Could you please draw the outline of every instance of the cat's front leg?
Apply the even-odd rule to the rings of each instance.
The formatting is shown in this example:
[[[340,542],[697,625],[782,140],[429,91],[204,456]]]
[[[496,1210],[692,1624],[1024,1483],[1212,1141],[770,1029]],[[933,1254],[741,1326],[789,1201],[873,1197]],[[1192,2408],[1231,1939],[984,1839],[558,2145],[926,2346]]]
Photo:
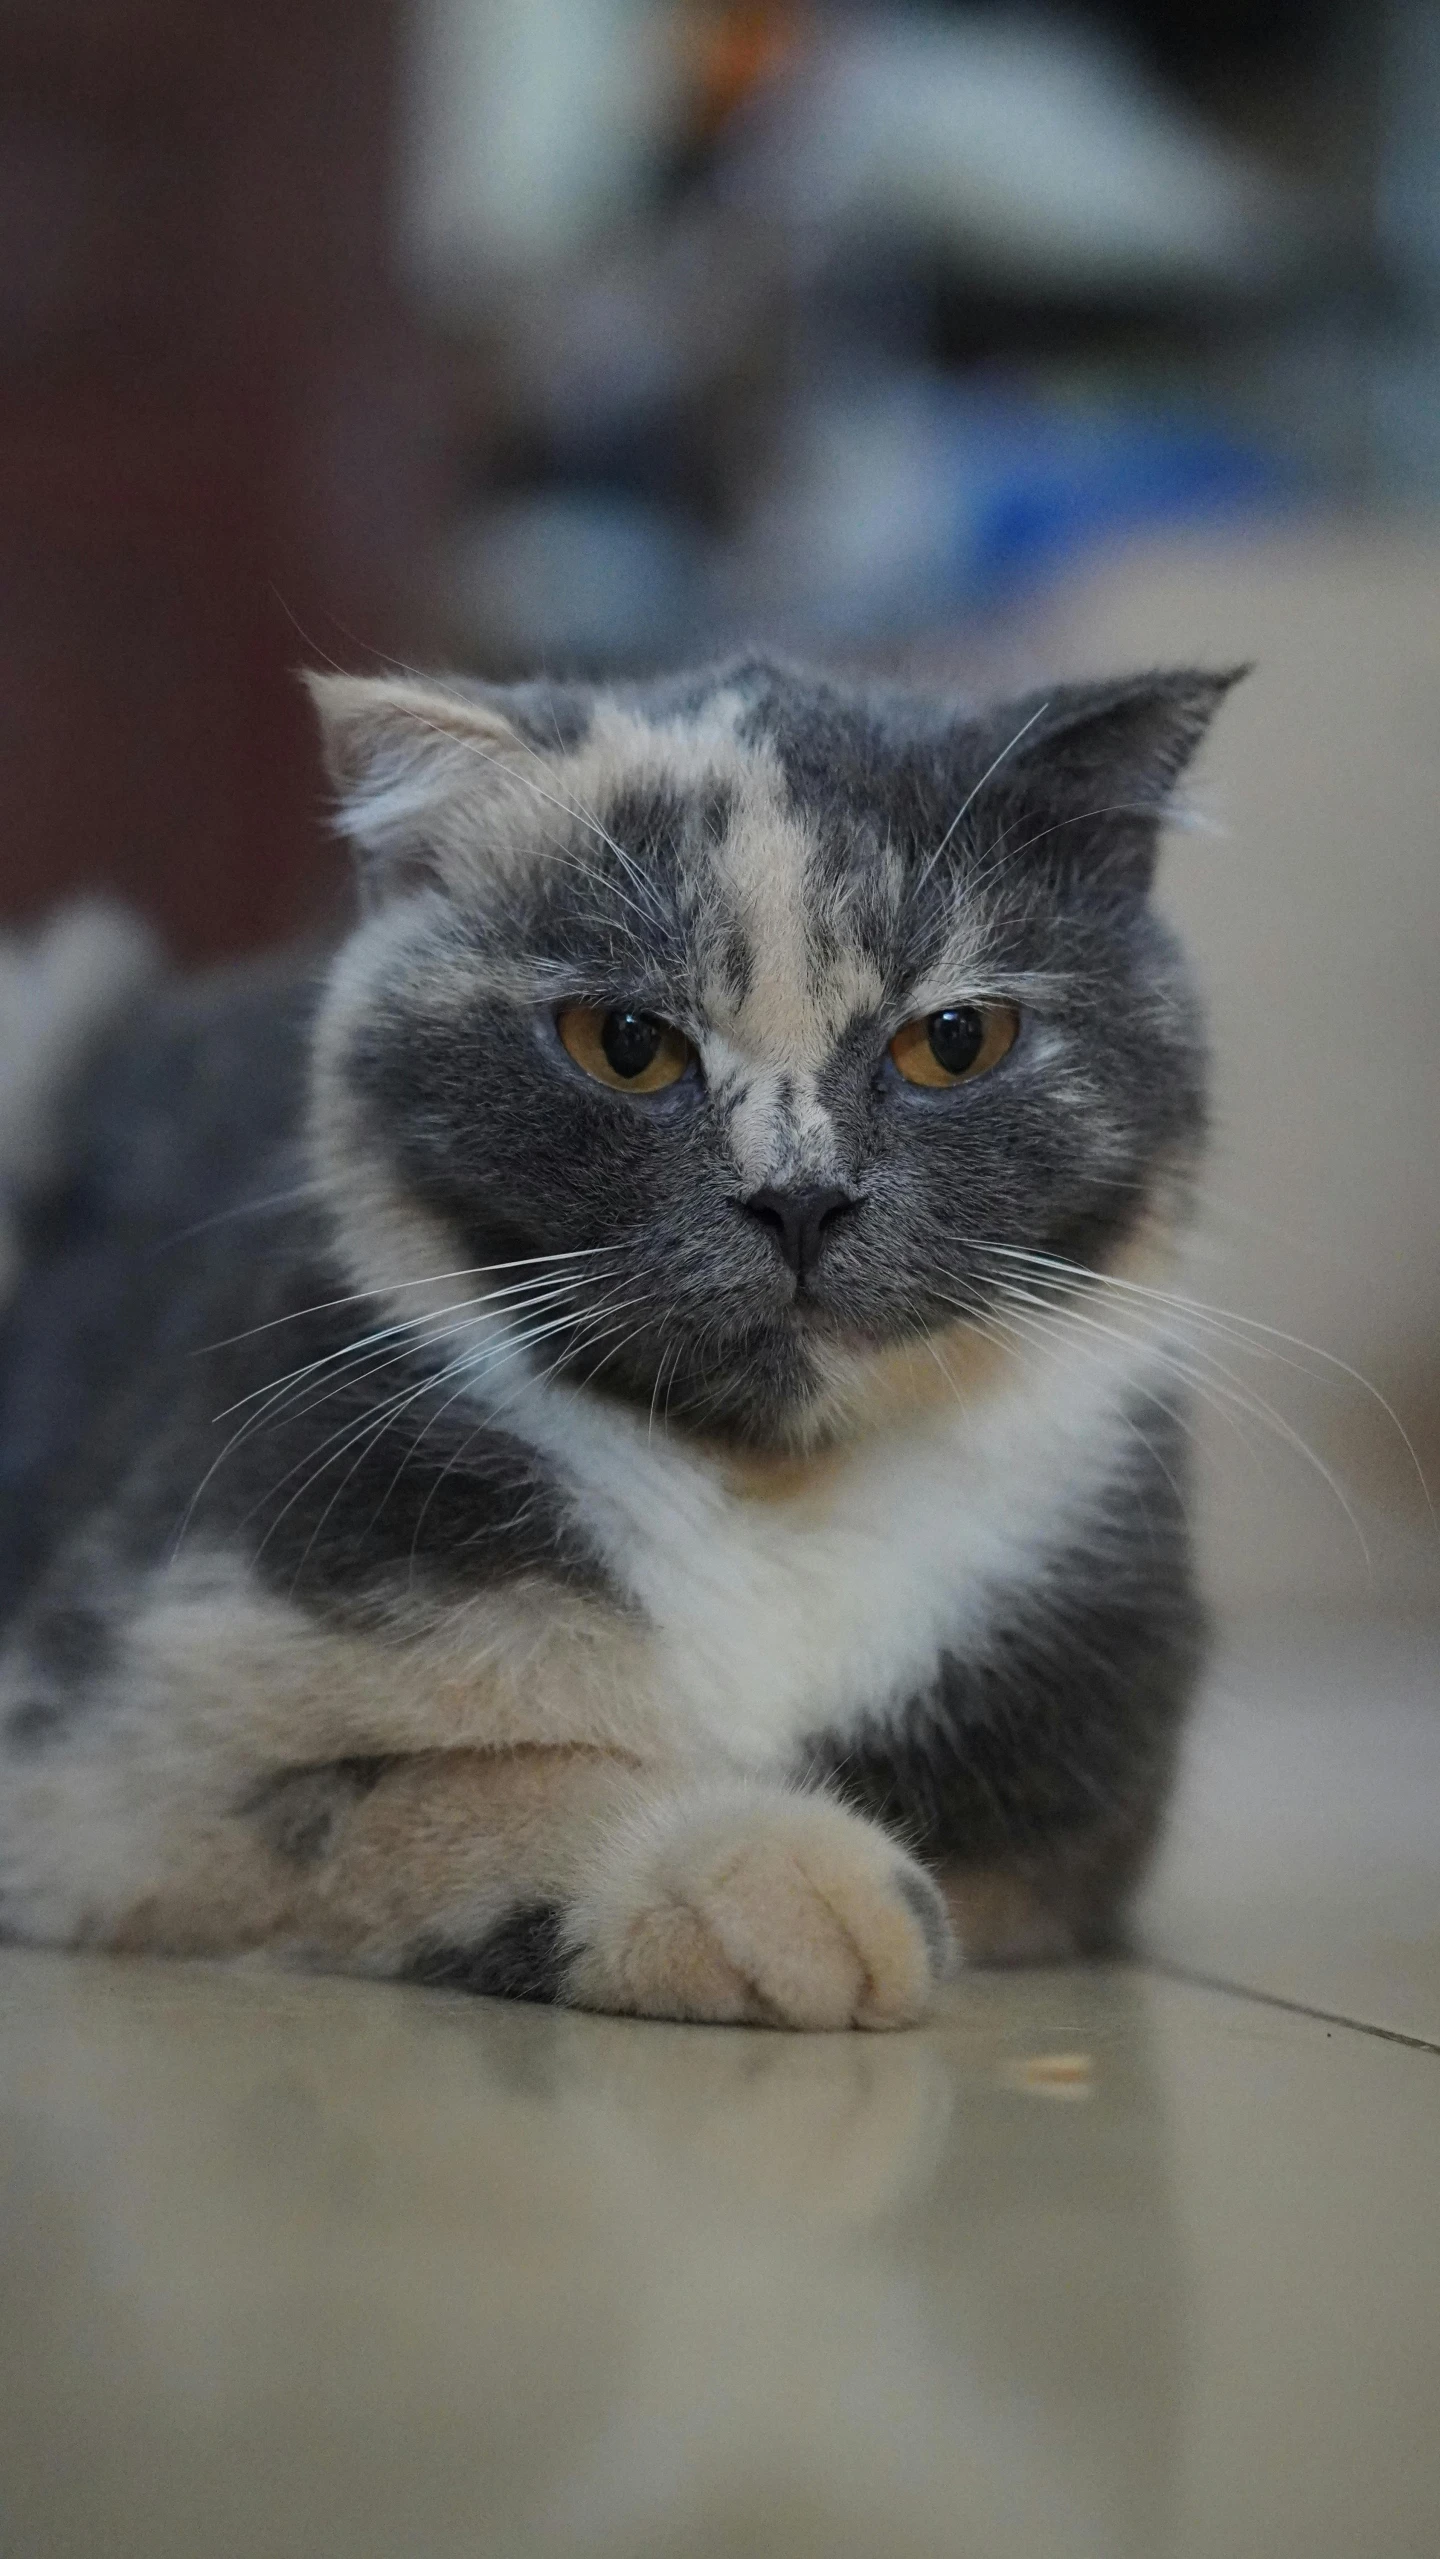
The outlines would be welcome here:
[[[304,1957],[473,1990],[664,2018],[771,2024],[795,2028],[898,2027],[921,2017],[948,1966],[951,1941],[942,1898],[929,1877],[878,1827],[824,1797],[728,1780],[656,1776],[585,1750],[432,1753],[395,1763],[361,1786],[350,1767],[289,1774],[251,1814],[267,1828],[272,1856],[298,1865],[278,1945]]]
[[[587,1654],[548,1670],[532,1647],[524,1684],[332,1630],[230,1588],[223,1614],[211,1587],[139,1610],[85,1693],[45,1691],[43,1647],[17,1639],[0,1684],[0,1922],[18,1938],[175,1955],[254,1956],[653,2016],[823,2027],[903,2025],[922,2014],[948,1960],[948,1923],[938,1889],[879,1824],[824,1794],[748,1780],[710,1758],[672,1757],[638,1716],[633,1750],[580,1737],[605,1717],[585,1711]]]

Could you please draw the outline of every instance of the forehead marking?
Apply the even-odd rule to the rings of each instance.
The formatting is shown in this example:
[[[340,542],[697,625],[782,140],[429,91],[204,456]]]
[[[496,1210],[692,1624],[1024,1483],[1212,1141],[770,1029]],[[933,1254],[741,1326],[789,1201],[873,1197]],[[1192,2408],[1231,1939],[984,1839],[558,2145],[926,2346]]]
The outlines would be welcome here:
[[[623,794],[655,789],[705,798],[719,786],[734,791],[742,786],[752,757],[735,735],[734,696],[719,695],[697,717],[658,725],[633,710],[602,698],[596,703],[589,735],[575,751],[554,762],[558,792],[580,816],[598,824],[604,806]]]
[[[713,802],[724,792],[729,820],[717,841],[709,829],[691,857],[711,871],[717,921],[727,914],[749,966],[716,970],[705,992],[718,1034],[707,1046],[707,1065],[717,1094],[733,1089],[732,1124],[748,1163],[834,1165],[836,1133],[816,1090],[819,1075],[846,1021],[880,1001],[881,974],[843,931],[831,935],[828,959],[818,968],[810,914],[822,880],[814,821],[791,803],[782,766],[770,742],[736,735],[744,705],[738,693],[721,692],[694,715],[658,723],[625,706],[599,699],[588,736],[555,764],[557,792],[585,821],[623,794],[654,788]],[[776,1078],[781,1070],[793,1080],[793,1094],[783,1102]]]
[[[842,1027],[855,1011],[878,1000],[879,974],[844,934],[827,936],[828,957],[818,966],[814,902],[823,881],[814,820],[793,806],[774,749],[762,742],[749,751],[744,778],[716,863],[717,885],[739,920],[751,961],[744,996],[732,1009],[727,1027],[750,1054],[814,1079]]]

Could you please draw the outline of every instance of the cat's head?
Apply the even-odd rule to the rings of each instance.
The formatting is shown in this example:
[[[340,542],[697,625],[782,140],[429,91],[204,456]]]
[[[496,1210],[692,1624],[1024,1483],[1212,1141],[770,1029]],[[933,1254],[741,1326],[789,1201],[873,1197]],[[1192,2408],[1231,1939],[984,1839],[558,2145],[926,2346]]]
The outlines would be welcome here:
[[[550,1368],[679,1425],[773,1449],[841,1431],[873,1375],[1003,1324],[1006,1294],[1040,1271],[1017,1254],[1100,1268],[1147,1222],[1173,1220],[1203,1133],[1203,1035],[1181,955],[1148,901],[1158,831],[1172,790],[1233,676],[1181,672],[1060,688],[977,715],[943,702],[749,660],[682,679],[604,690],[313,678],[343,825],[359,853],[365,918],[338,958],[317,1035],[315,1134],[349,1262],[402,1315],[489,1302],[488,1365],[465,1382],[503,1403],[506,1379]]]

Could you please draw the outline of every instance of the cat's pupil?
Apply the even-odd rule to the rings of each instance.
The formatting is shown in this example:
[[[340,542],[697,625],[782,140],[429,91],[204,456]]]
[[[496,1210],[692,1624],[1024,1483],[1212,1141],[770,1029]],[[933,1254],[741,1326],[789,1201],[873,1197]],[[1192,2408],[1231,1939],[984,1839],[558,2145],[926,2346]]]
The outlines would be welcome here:
[[[962,1074],[975,1060],[984,1041],[984,1023],[980,1011],[973,1005],[945,1009],[931,1016],[928,1024],[930,1045],[937,1062],[948,1074]]]
[[[627,1078],[638,1077],[653,1061],[661,1043],[662,1025],[652,1017],[630,1010],[613,1010],[606,1015],[601,1030],[601,1045],[608,1063],[617,1075]]]

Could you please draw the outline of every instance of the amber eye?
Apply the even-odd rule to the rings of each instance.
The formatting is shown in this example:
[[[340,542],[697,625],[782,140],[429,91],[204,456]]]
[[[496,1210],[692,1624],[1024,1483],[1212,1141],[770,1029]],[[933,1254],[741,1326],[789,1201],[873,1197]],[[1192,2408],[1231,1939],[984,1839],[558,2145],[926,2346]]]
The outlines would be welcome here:
[[[558,1014],[557,1027],[562,1044],[575,1062],[592,1078],[614,1089],[641,1094],[653,1093],[681,1080],[695,1056],[690,1042],[678,1030],[654,1016],[632,1008],[571,1005]]]
[[[1014,1044],[1019,1028],[1019,1010],[1006,1003],[977,1003],[948,1007],[905,1024],[890,1042],[889,1052],[899,1072],[910,1084],[940,1088],[971,1080],[998,1064]]]

